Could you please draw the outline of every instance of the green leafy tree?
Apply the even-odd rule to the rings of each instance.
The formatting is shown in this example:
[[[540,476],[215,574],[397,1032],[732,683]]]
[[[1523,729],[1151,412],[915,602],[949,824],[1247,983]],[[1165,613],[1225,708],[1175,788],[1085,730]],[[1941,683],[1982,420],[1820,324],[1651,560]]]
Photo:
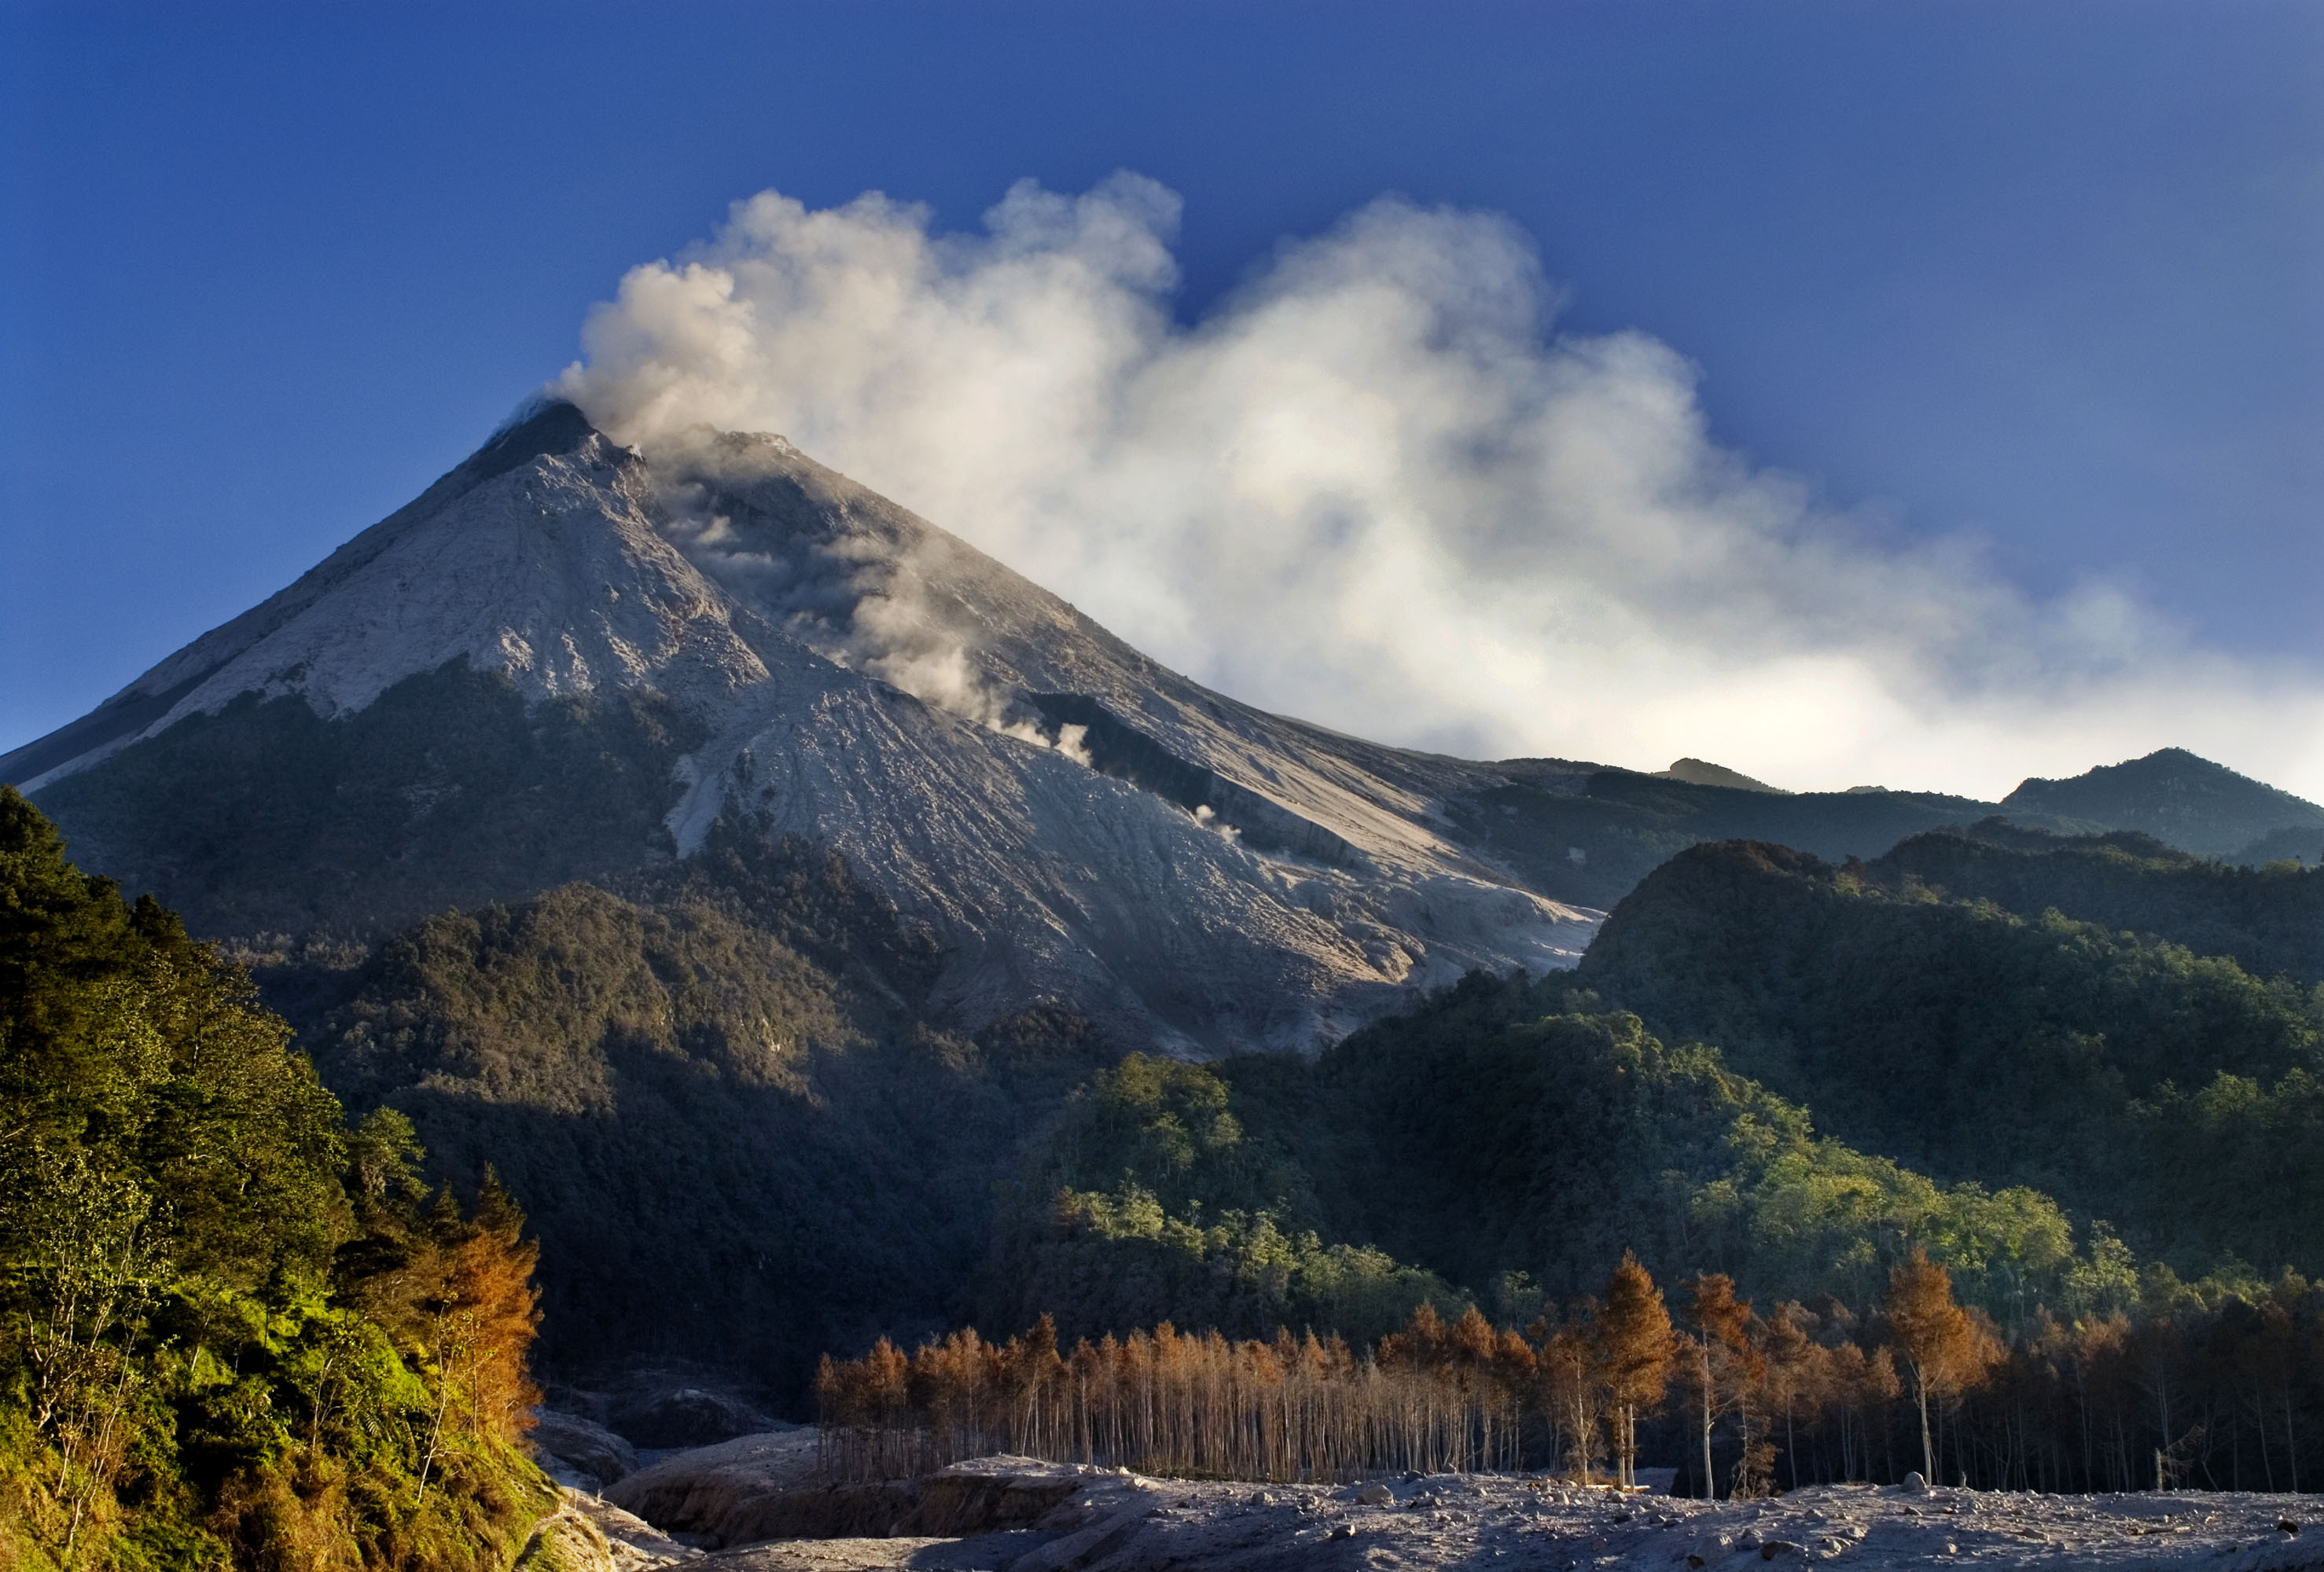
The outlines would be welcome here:
[[[489,1189],[473,1219],[453,1206],[421,1211],[415,1179],[421,1154],[400,1115],[374,1114],[352,1133],[281,1020],[257,1007],[247,979],[189,939],[172,915],[72,868],[52,827],[14,791],[0,787],[0,1563],[31,1567],[188,1566],[463,1567],[508,1558],[552,1492],[517,1448],[533,1321],[532,1250],[512,1198]],[[447,1313],[428,1329],[382,1314],[414,1272],[437,1282]]]

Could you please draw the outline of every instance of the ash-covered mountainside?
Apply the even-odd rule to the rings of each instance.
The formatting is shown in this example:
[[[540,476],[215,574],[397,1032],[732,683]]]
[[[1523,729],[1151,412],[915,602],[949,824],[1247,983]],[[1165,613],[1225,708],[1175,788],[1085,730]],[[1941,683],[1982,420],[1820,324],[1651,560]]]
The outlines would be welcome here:
[[[696,851],[719,821],[773,845],[802,841],[836,852],[945,957],[929,1007],[969,1029],[1042,999],[1084,1013],[1130,1043],[1201,1051],[1318,1044],[1466,970],[1572,966],[1605,909],[1685,847],[1743,836],[1834,857],[1877,857],[1907,836],[1986,819],[1996,804],[1901,790],[1786,794],[1697,759],[1655,776],[1549,758],[1478,764],[1370,744],[1237,703],[1154,663],[1027,579],[770,437],[700,432],[646,453],[617,446],[560,402],[503,432],[419,498],[260,605],[175,653],[85,718],[0,758],[0,778],[23,786],[63,827],[83,863],[163,898],[208,936],[329,934],[370,943],[433,912],[521,900],[576,879],[615,888]],[[2134,768],[2020,788],[2011,818],[2069,834],[2132,824],[2206,854],[2321,811],[2175,752],[2167,781]],[[2258,841],[2254,858],[2313,854]]]
[[[520,898],[570,878],[608,881],[694,850],[721,818],[773,841],[793,837],[833,849],[943,947],[946,967],[932,1002],[969,1025],[1048,997],[1143,1039],[1188,1049],[1312,1045],[1470,968],[1570,967],[1597,921],[1460,843],[1445,804],[1503,782],[1495,768],[1372,745],[1237,704],[1150,661],[1028,580],[770,437],[709,433],[649,455],[617,446],[562,403],[503,433],[410,506],[358,537],[281,593],[168,658],[90,715],[0,761],[60,821],[86,862],[177,905],[208,933],[334,930],[365,939],[448,906]]]

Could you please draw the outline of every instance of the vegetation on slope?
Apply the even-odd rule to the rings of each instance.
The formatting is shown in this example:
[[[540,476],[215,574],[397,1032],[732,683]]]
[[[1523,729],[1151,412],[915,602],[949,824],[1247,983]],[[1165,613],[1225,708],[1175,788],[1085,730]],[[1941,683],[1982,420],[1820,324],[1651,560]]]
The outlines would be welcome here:
[[[1239,1339],[1160,1324],[1061,1347],[1051,1318],[1001,1343],[964,1328],[905,1354],[883,1338],[860,1359],[824,1361],[816,1384],[824,1456],[857,1478],[881,1479],[996,1450],[1155,1473],[1271,1479],[1334,1479],[1360,1471],[1538,1467],[1589,1481],[1603,1466],[1623,1475],[1640,1455],[1678,1464],[1678,1494],[1748,1497],[1835,1480],[1898,1481],[1907,1470],[1985,1487],[2064,1492],[2194,1485],[2218,1489],[2313,1490],[2324,1415],[2324,1290],[2298,1277],[2183,1286],[2164,1271],[2147,1273],[2132,1311],[2063,1321],[2043,1313],[2005,1338],[1979,1310],[1956,1302],[1950,1271],[1916,1251],[1893,1266],[1878,1293],[1854,1308],[1832,1298],[1755,1306],[1723,1273],[1698,1273],[1664,1291],[1627,1255],[1600,1291],[1518,1328],[1496,1325],[1473,1306],[1450,1319],[1424,1303],[1400,1328],[1366,1345],[1278,1328],[1273,1337]]]
[[[984,1325],[1010,1327],[1050,1312],[1065,1336],[1093,1335],[1165,1319],[1265,1338],[1280,1323],[1370,1340],[1396,1328],[1422,1302],[1452,1317],[1473,1301],[1508,1322],[1591,1289],[1627,1248],[1658,1273],[1724,1270],[1770,1292],[1865,1298],[1916,1245],[1952,1264],[1973,1298],[2012,1319],[2042,1301],[2093,1311],[2115,1308],[2135,1286],[2119,1245],[2093,1232],[2078,1250],[2070,1220],[2049,1198],[2023,1188],[1942,1187],[1893,1163],[1816,1136],[1804,1111],[1727,1070],[1714,1049],[1666,1047],[1630,1015],[1601,1012],[1558,981],[1475,977],[1307,1062],[1258,1055],[1200,1066],[1131,1055],[1074,1096],[1028,1158],[1001,1226],[982,1300]]]
[[[554,1494],[516,1444],[529,1394],[524,1358],[535,1325],[531,1246],[506,1190],[487,1183],[472,1215],[418,1185],[409,1123],[384,1110],[350,1128],[279,1020],[254,1007],[249,988],[149,897],[132,905],[68,862],[53,828],[12,789],[0,788],[0,1561],[33,1567],[501,1567]]]
[[[1033,1418],[1051,1333],[990,1348],[982,1379],[1012,1383],[1028,1421],[1050,1431],[1009,1443],[1088,1449],[1120,1430],[1115,1391],[1190,1383],[1181,1411],[1218,1414],[1222,1446],[1259,1444],[1280,1396],[1305,1393],[1268,1467],[1377,1446],[1420,1444],[1378,1430],[1426,1412],[1427,1446],[1484,1448],[1521,1430],[1527,1458],[1579,1469],[1607,1455],[1621,1402],[1604,1342],[1600,1283],[1612,1263],[1634,1255],[1662,1281],[1686,1286],[1674,1302],[1683,1339],[1661,1394],[1636,1399],[1651,1420],[1649,1451],[1744,1494],[1826,1478],[1895,1477],[1934,1456],[1947,1477],[2043,1489],[2136,1488],[2153,1484],[2155,1457],[2175,1482],[2285,1489],[2324,1439],[2324,1290],[2262,1255],[2266,1274],[2221,1255],[2221,1234],[2255,1237],[2271,1207],[2289,1220],[2269,1236],[2288,1249],[2320,1212],[2298,1192],[2204,1181],[2170,1216],[2221,1209],[2208,1232],[2175,1239],[2141,1213],[2141,1228],[2213,1269],[2192,1285],[2163,1260],[2142,1265],[2106,1225],[2024,1186],[1936,1182],[1887,1160],[1816,1135],[1803,1109],[1728,1069],[1718,1050],[1669,1046],[1569,980],[1475,976],[1307,1063],[1235,1058],[1205,1066],[1131,1056],[1074,1096],[1029,1154],[1000,1231],[982,1294],[986,1329],[1038,1323],[1093,1343],[1059,1365],[1056,1414]],[[2186,1105],[2128,1104],[2152,1150],[2252,1138],[2252,1124],[2281,1108],[2231,1078]],[[1465,1328],[1427,1366],[1428,1391],[1388,1379],[1391,1335]],[[863,1401],[869,1365],[825,1386],[843,1425]],[[947,1381],[974,1364],[957,1338],[926,1356]],[[943,1384],[911,1374],[914,1403]],[[1134,1330],[1164,1320],[1202,1335]],[[1293,1431],[1344,1420],[1349,1434]]]
[[[1994,814],[1994,805],[1940,794],[1877,790],[1788,795],[1612,769],[1577,777],[1525,770],[1523,761],[1511,761],[1509,783],[1447,804],[1448,815],[1462,841],[1505,863],[1533,887],[1560,900],[1609,908],[1655,868],[1690,846],[1734,838],[1769,840],[1832,858],[1877,856],[1905,838],[1941,827],[1965,825]],[[2106,823],[2025,811],[2019,821],[2068,832],[2104,831]]]
[[[2230,960],[2048,914],[2024,918],[1987,902],[1951,902],[1913,882],[1893,887],[1785,849],[1737,842],[1692,850],[1657,871],[1618,908],[1582,963],[1578,979],[1638,1014],[1667,1037],[1716,1041],[1736,1068],[1787,1097],[1812,1100],[1819,1120],[1840,1138],[1955,1181],[2034,1185],[2080,1212],[2110,1218],[2134,1246],[2197,1273],[2228,1257],[2324,1272],[2324,994],[2285,980],[2260,981]]]
[[[2283,860],[2251,868],[2191,856],[2134,831],[2084,837],[2056,836],[1993,819],[1966,829],[1934,832],[1909,838],[1868,866],[1867,877],[1898,889],[1915,882],[1949,899],[1987,901],[2022,916],[2037,917],[2052,909],[2108,929],[2156,935],[2200,955],[2230,957],[2255,978],[2285,976],[2307,984],[2324,982],[2324,869]],[[2312,862],[2324,837],[2321,832],[2302,853]]]
[[[670,770],[696,738],[671,707],[638,690],[527,704],[506,676],[455,664],[398,682],[356,714],[325,720],[301,697],[241,696],[213,715],[195,715],[40,792],[40,804],[71,840],[82,860],[180,910],[196,933],[217,936],[318,930],[373,938],[446,907],[512,899],[576,878],[608,880],[673,852],[661,820],[676,800]]]
[[[1025,1128],[1107,1057],[1078,1018],[1034,1008],[970,1038],[928,1028],[920,1012],[938,957],[827,853],[722,832],[702,855],[633,899],[575,884],[521,905],[434,916],[383,946],[309,1041],[324,1077],[351,1100],[385,1103],[409,1115],[447,1173],[470,1182],[492,1163],[527,1200],[543,1246],[544,1360],[564,1378],[586,1381],[639,1356],[668,1355],[733,1364],[786,1400],[802,1393],[820,1348],[951,1319],[989,1236],[993,1181]]]
[[[2303,856],[2312,860],[2324,839],[2324,807],[2181,749],[2169,747],[2137,759],[2096,768],[2069,779],[2027,779],[2003,801],[2011,815],[2064,814],[2149,833],[2195,854],[2246,860],[2287,829],[2305,839]]]

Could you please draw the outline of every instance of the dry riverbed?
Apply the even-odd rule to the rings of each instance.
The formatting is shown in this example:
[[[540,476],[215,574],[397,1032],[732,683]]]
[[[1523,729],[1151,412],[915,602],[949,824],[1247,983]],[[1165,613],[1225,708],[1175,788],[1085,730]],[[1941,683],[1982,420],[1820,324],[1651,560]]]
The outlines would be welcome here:
[[[2193,1493],[2087,1497],[1846,1486],[1815,1487],[1762,1503],[1703,1503],[1498,1475],[1421,1475],[1342,1487],[1183,1482],[1005,1458],[981,1459],[881,1496],[816,1490],[798,1471],[808,1457],[803,1435],[774,1445],[758,1438],[667,1458],[609,1490],[610,1502],[642,1503],[666,1536],[632,1517],[622,1571],[682,1564],[697,1572],[867,1572],[873,1568],[923,1568],[932,1572],[1163,1572],[1164,1568],[1381,1572],[1404,1567],[1670,1569],[1830,1562],[1853,1567],[2215,1568],[2224,1572],[2324,1568],[2324,1499],[2280,1495]],[[714,1526],[799,1521],[820,1509],[845,1534],[722,1540]],[[611,1504],[576,1494],[579,1509],[622,1516]],[[889,1532],[864,1531],[867,1512],[890,1515]]]

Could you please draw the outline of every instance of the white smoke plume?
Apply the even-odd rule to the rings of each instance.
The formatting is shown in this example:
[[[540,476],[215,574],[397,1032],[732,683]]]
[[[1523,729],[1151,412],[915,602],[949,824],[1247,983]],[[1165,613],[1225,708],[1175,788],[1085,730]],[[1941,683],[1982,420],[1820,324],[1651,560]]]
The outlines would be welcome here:
[[[649,447],[696,424],[772,433],[946,528],[1071,601],[1153,656],[1244,700],[1374,739],[1481,758],[1546,753],[1652,768],[1692,754],[1799,789],[1872,783],[1999,795],[2026,775],[2063,775],[2178,744],[2311,796],[2324,796],[2324,682],[2207,650],[2102,578],[2053,600],[2028,596],[1960,540],[1910,542],[1811,504],[1802,485],[1723,451],[1706,431],[1688,362],[1648,336],[1558,334],[1553,290],[1526,236],[1499,217],[1381,199],[1277,253],[1196,326],[1171,319],[1176,196],[1125,172],[1075,198],[1019,183],[971,234],[933,234],[928,212],[872,194],[821,212],[770,191],[738,204],[717,236],[682,257],[634,268],[585,326],[586,356],[558,384],[602,428]]]

